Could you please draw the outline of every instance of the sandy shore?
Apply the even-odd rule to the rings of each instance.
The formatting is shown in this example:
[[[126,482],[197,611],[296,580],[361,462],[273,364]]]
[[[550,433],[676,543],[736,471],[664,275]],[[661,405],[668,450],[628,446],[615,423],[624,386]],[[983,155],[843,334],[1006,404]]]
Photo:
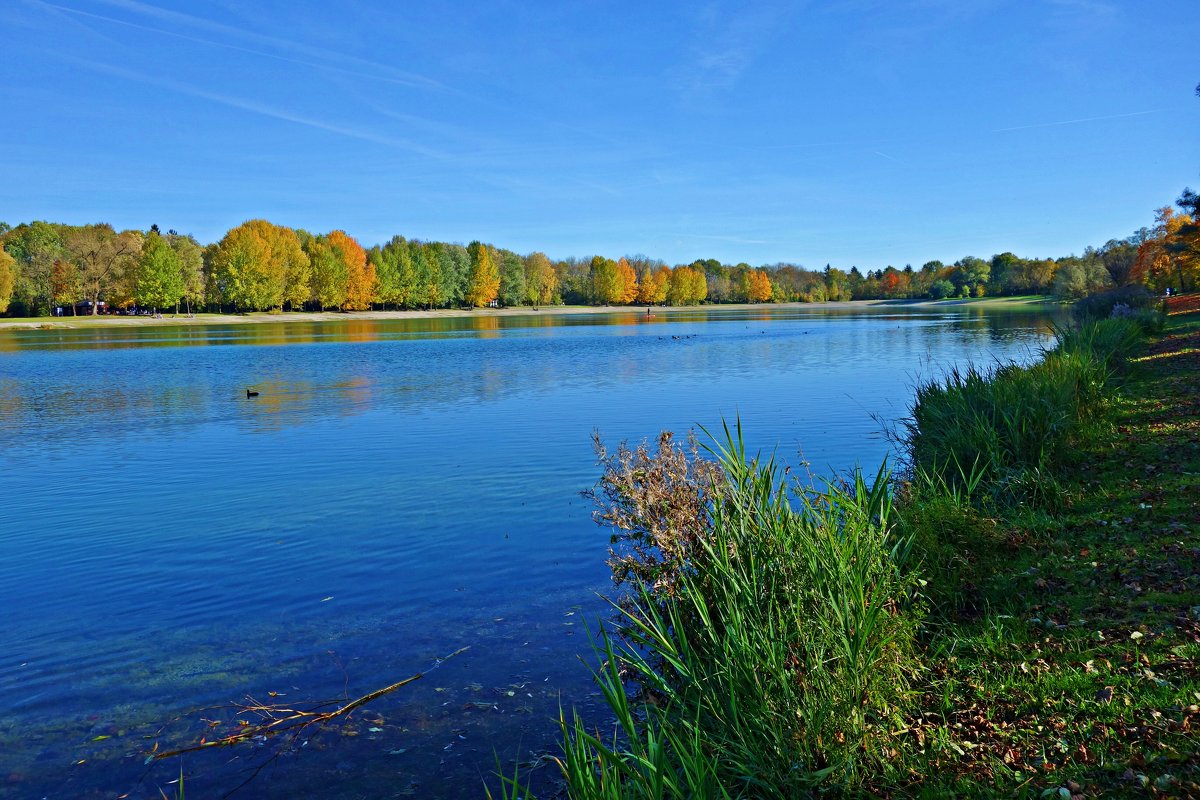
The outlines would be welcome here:
[[[253,313],[241,314],[197,314],[193,316],[165,314],[160,317],[111,315],[70,317],[0,318],[0,329],[65,329],[105,327],[200,325],[283,324],[294,322],[343,322],[357,320],[392,320],[426,318],[498,317],[539,315],[568,315],[645,312],[645,306],[545,306],[536,310],[529,307],[390,311]],[[730,304],[676,307],[653,307],[652,313],[658,317],[704,309],[718,309],[724,311],[800,308],[805,309],[846,309],[874,307],[950,307],[963,305],[1001,307],[1025,307],[1055,304],[1051,299],[1022,297],[1018,298],[986,298],[974,300],[910,301],[863,300],[820,303],[752,304]]]

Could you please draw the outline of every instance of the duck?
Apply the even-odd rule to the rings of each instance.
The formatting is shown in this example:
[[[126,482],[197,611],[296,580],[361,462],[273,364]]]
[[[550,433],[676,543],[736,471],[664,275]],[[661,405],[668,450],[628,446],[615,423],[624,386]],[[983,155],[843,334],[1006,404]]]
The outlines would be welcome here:
[[[251,398],[259,396],[259,392],[246,388],[246,397]]]

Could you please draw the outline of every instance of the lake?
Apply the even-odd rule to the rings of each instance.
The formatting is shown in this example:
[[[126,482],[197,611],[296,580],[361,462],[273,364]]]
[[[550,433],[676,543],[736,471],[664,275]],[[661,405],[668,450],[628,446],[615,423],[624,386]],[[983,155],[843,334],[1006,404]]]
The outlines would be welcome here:
[[[823,475],[860,465],[873,472],[890,452],[883,424],[906,415],[915,383],[956,364],[1032,359],[1049,337],[1047,313],[948,307],[826,309],[803,306],[764,309],[528,316],[78,330],[0,330],[0,707],[0,797],[157,798],[184,769],[188,796],[215,797],[247,784],[235,797],[479,797],[496,770],[555,750],[559,705],[602,718],[584,659],[591,662],[589,632],[606,613],[608,534],[591,520],[591,504],[579,495],[600,477],[590,438],[596,429],[609,444],[741,419],[750,445]],[[236,719],[229,703],[311,704],[358,696],[426,670],[426,676],[356,713],[350,725],[305,733],[288,748],[250,745],[209,750],[146,765],[147,753],[192,744]],[[464,646],[470,649],[439,665],[438,659]]]

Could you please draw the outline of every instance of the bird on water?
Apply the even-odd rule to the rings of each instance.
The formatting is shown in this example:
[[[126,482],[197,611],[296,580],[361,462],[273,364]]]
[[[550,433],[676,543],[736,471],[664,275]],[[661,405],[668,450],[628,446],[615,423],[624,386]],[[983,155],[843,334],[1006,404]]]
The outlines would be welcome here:
[[[259,392],[246,388],[246,397],[251,398],[259,396]]]

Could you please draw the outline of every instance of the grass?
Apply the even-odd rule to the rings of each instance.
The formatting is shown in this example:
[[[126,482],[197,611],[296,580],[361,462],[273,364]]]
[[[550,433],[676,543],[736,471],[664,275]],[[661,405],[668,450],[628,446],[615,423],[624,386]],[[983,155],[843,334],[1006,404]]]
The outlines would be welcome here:
[[[1200,397],[1200,299],[1177,298],[1165,334],[1149,344],[1121,323],[1060,332],[1058,348],[1033,367],[959,372],[919,396],[910,435],[916,452],[904,481],[890,484],[885,475],[803,490],[782,485],[775,464],[747,459],[735,435],[716,448],[718,477],[683,460],[655,473],[662,451],[611,456],[601,494],[617,509],[616,563],[634,588],[612,629],[599,631],[597,681],[613,715],[603,727],[563,713],[563,752],[557,762],[568,797],[790,797],[823,794],[911,797],[1200,797]],[[506,797],[528,796],[514,774],[504,781]],[[692,504],[681,518],[669,510],[681,498]]]

